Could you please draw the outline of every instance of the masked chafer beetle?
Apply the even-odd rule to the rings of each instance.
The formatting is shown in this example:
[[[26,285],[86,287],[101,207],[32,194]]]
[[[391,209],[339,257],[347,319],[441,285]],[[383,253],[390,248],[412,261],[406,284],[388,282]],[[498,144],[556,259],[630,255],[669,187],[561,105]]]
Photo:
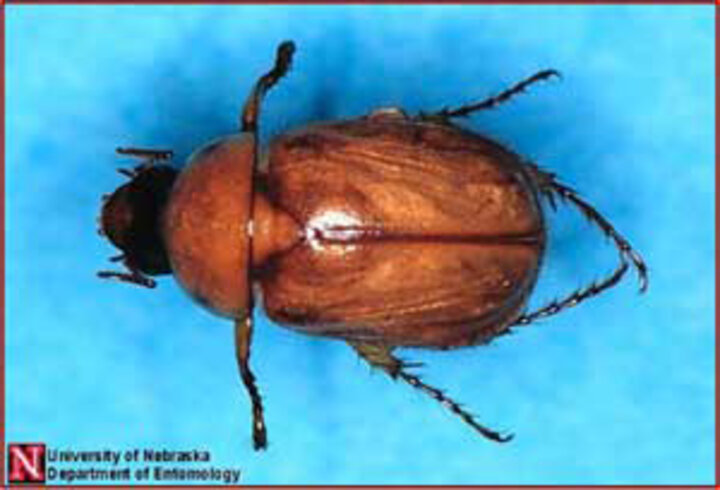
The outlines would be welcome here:
[[[483,426],[449,397],[410,372],[413,366],[392,354],[396,346],[447,349],[483,344],[508,331],[577,304],[619,283],[631,263],[639,274],[641,292],[647,287],[647,270],[641,257],[597,210],[550,174],[494,141],[459,128],[451,120],[497,106],[534,83],[559,74],[553,70],[542,71],[495,96],[478,103],[410,117],[399,109],[380,109],[358,119],[314,124],[276,137],[262,155],[258,147],[258,119],[264,94],[288,72],[295,48],[291,41],[279,45],[274,67],[257,81],[241,113],[241,133],[217,139],[196,151],[181,172],[164,163],[172,152],[129,148],[117,151],[144,160],[132,170],[120,170],[131,179],[103,201],[100,230],[123,254],[110,260],[122,262],[127,272],[102,271],[99,275],[154,288],[152,276],[172,273],[185,290],[203,306],[234,321],[237,363],[252,404],[252,435],[255,450],[267,447],[261,398],[249,365],[256,289],[260,294],[269,319],[303,333],[343,339],[372,366],[426,393],[488,439],[503,442],[511,438]],[[620,262],[612,274],[530,313],[525,307],[535,284],[547,241],[541,197],[554,208],[558,199],[574,206],[615,243]],[[258,172],[260,158],[267,161],[267,172]]]

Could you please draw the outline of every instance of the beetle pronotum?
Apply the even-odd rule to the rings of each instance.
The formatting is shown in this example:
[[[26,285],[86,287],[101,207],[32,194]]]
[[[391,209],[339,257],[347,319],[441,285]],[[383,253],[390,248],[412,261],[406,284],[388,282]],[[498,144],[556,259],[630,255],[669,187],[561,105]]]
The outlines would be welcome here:
[[[262,402],[249,363],[256,289],[270,319],[304,333],[343,339],[368,363],[426,393],[487,438],[503,443],[511,438],[481,425],[453,400],[409,371],[414,365],[396,358],[392,349],[405,346],[445,349],[483,344],[519,325],[525,325],[577,304],[619,283],[631,264],[639,274],[641,292],[647,287],[647,269],[641,257],[595,208],[551,174],[486,137],[459,128],[451,120],[497,106],[534,83],[559,74],[553,70],[542,71],[495,96],[475,104],[411,116],[396,108],[378,109],[359,119],[314,124],[276,137],[263,154],[258,147],[258,120],[264,94],[289,71],[295,47],[291,41],[280,44],[273,68],[258,80],[242,111],[240,133],[215,140],[195,152],[181,172],[164,163],[172,152],[127,148],[117,152],[144,160],[132,170],[121,170],[130,180],[103,201],[100,230],[123,254],[110,260],[122,262],[129,272],[103,271],[99,275],[153,288],[151,276],[172,273],[185,290],[202,305],[235,321],[236,353],[240,374],[252,402],[254,448],[263,449],[267,444]],[[610,275],[532,312],[525,309],[535,283],[547,241],[542,197],[554,208],[558,199],[575,207],[613,241],[619,253],[619,264]],[[267,172],[257,170],[261,158],[267,162]]]

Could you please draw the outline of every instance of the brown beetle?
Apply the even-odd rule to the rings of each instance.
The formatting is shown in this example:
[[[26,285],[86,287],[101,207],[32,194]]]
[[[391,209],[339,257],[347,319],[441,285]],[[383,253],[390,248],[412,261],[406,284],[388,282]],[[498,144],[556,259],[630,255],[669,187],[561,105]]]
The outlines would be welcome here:
[[[132,179],[104,200],[100,231],[124,253],[118,257],[130,272],[99,272],[100,277],[112,277],[152,288],[156,284],[147,276],[171,273],[191,296],[208,309],[235,320],[236,361],[252,402],[254,448],[267,447],[262,404],[249,364],[255,284],[270,319],[306,334],[343,338],[369,363],[425,392],[483,435],[500,443],[510,438],[484,427],[452,400],[408,371],[412,366],[392,354],[394,347],[405,346],[445,349],[483,344],[517,326],[557,313],[617,284],[632,263],[639,275],[641,292],[647,287],[647,270],[641,257],[598,211],[550,174],[488,138],[458,128],[450,120],[503,103],[533,83],[559,74],[546,70],[481,103],[410,117],[398,109],[381,109],[359,119],[318,124],[278,136],[262,156],[257,145],[257,122],[263,95],[289,70],[294,50],[292,41],[280,44],[274,68],[257,81],[241,115],[241,133],[216,140],[196,151],[181,173],[158,161],[170,158],[169,151],[117,149],[121,153],[146,159],[136,169],[120,171]],[[554,209],[557,198],[574,206],[616,243],[620,262],[611,275],[531,313],[525,310],[545,252],[546,230],[541,201],[544,196]],[[261,156],[267,161],[267,173],[257,171]]]

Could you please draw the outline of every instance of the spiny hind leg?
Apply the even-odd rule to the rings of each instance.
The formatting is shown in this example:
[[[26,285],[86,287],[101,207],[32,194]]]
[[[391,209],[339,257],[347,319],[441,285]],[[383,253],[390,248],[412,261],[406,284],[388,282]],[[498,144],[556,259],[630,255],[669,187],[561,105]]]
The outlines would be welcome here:
[[[381,369],[394,379],[401,379],[413,387],[421,391],[441,404],[451,412],[459,417],[476,431],[485,437],[497,442],[508,442],[513,435],[504,436],[479,424],[472,415],[467,412],[456,402],[444,394],[441,390],[426,384],[417,376],[409,373],[407,369],[420,366],[420,364],[405,362],[395,357],[392,353],[392,348],[381,344],[365,342],[348,342],[362,358],[373,367]]]
[[[618,284],[632,264],[638,275],[640,293],[644,293],[648,285],[648,270],[643,258],[603,215],[571,188],[559,182],[554,174],[545,171],[533,164],[529,164],[529,168],[533,175],[541,192],[548,201],[552,208],[556,209],[556,198],[573,206],[608,237],[614,242],[619,255],[619,262],[614,271],[603,279],[591,283],[587,286],[577,290],[563,298],[554,300],[538,310],[521,315],[516,321],[514,325],[527,325],[537,319],[553,315],[578,304]]]

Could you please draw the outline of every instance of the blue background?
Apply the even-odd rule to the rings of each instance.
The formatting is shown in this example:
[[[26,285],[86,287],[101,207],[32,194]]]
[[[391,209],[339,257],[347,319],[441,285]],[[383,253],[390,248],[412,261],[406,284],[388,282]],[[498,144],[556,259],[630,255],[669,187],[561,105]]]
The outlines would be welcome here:
[[[263,7],[51,7],[7,6],[6,197],[6,319],[7,436],[10,441],[43,441],[56,448],[89,449],[145,447],[212,450],[213,465],[242,468],[244,483],[609,484],[712,483],[714,476],[714,269],[714,7],[645,6]],[[299,46],[293,71],[268,97],[262,121],[264,138],[314,120],[358,116],[379,105],[398,105],[415,112],[482,98],[542,68],[561,69],[565,79],[541,84],[502,108],[475,116],[464,124],[493,136],[558,174],[598,207],[643,254],[652,271],[649,294],[639,297],[633,274],[616,289],[573,310],[481,348],[449,352],[409,351],[403,357],[426,361],[425,380],[447,390],[489,426],[516,433],[514,442],[501,446],[482,439],[431,400],[370,370],[341,342],[309,338],[271,324],[259,313],[252,362],[265,398],[271,448],[262,455],[250,450],[248,399],[236,376],[231,323],[214,317],[189,302],[171,278],[153,291],[95,279],[116,252],[95,233],[100,197],[124,181],[114,168],[133,163],[113,155],[118,145],[174,149],[178,166],[198,144],[236,130],[237,113],[256,77],[270,67],[278,41],[293,38]],[[617,259],[610,243],[575,213],[562,211],[552,216],[552,247],[532,304],[537,305],[609,272]]]

